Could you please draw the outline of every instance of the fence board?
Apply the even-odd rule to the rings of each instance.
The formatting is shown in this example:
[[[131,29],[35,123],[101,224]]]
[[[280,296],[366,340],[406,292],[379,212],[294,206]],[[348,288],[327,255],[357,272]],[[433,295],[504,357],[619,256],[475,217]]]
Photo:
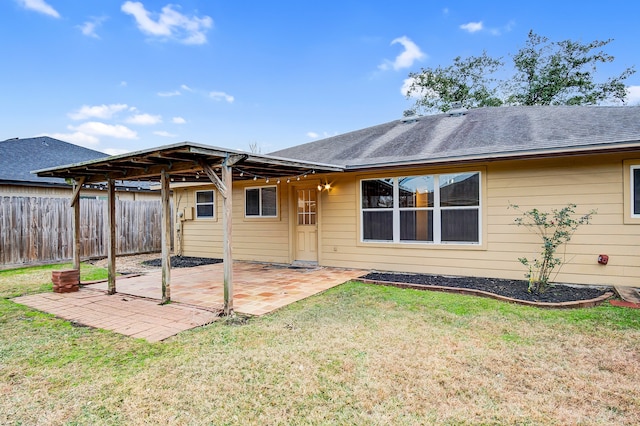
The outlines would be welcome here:
[[[14,265],[53,262],[72,258],[73,236],[72,207],[69,206],[69,199],[61,198],[21,197],[0,197],[0,265]],[[131,254],[161,251],[161,201],[134,201],[116,201],[116,254]],[[106,200],[82,199],[80,203],[80,257],[85,258],[106,256],[106,241],[108,228],[106,222]]]

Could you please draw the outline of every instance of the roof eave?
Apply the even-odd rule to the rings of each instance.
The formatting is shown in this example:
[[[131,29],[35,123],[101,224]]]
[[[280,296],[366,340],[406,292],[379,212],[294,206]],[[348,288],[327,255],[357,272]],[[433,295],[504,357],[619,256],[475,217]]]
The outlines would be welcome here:
[[[626,141],[613,144],[610,143],[606,144],[587,146],[577,146],[570,149],[564,148],[555,148],[521,151],[507,151],[490,154],[468,155],[434,158],[428,158],[380,163],[374,163],[351,165],[345,166],[345,171],[365,170],[387,168],[409,167],[423,165],[437,165],[466,163],[475,162],[489,162],[505,160],[530,159],[568,156],[633,151],[640,149],[640,141],[635,140],[633,141]]]

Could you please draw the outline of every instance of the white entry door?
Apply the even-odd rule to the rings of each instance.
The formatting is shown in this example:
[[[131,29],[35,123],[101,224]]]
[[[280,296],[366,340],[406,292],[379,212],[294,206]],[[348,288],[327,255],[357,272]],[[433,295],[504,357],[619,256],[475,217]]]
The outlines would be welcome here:
[[[316,188],[300,188],[296,190],[297,194],[297,214],[295,230],[296,257],[295,261],[318,262],[318,255],[317,251],[318,245],[317,218],[317,197],[318,193]]]

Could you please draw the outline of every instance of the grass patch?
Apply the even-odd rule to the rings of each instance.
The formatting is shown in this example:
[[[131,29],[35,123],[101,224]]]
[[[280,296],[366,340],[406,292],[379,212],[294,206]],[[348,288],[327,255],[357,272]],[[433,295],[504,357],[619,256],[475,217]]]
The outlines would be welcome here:
[[[103,331],[79,327],[2,299],[0,303],[0,424],[318,424],[536,424],[633,425],[640,416],[640,311],[606,306],[590,309],[568,310],[544,310],[476,297],[361,284],[353,281],[270,314],[236,324],[223,321],[185,332],[163,343],[152,344]]]
[[[16,297],[28,294],[43,292],[52,290],[51,274],[53,270],[66,269],[70,269],[73,265],[70,263],[48,265],[20,268],[0,271],[0,298],[9,298]],[[81,281],[89,281],[103,279],[107,279],[107,270],[89,264],[81,263]]]

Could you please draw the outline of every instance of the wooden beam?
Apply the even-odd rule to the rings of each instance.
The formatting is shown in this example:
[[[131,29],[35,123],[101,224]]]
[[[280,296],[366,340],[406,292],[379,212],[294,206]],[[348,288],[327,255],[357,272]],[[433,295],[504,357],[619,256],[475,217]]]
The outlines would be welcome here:
[[[170,202],[170,180],[169,175],[164,168],[161,172],[161,202],[162,206],[161,221],[161,243],[162,265],[162,304],[169,303],[171,298],[170,291],[171,274],[170,257],[171,219]]]
[[[223,228],[224,232],[223,241],[224,284],[224,304],[223,311],[224,315],[233,315],[233,267],[232,244],[232,202],[233,168],[225,163],[222,166],[222,181],[227,190],[227,196],[223,198]]]
[[[220,179],[211,166],[203,161],[201,160],[200,165],[211,181],[216,187],[218,191],[225,200],[227,196],[227,188],[223,181]]]
[[[161,172],[167,168],[167,165],[156,165],[154,166],[149,166],[146,171],[140,170],[140,172],[131,172],[128,174],[115,170],[112,172],[104,173],[100,171],[93,173],[91,171],[79,170],[77,174],[87,175],[87,179],[85,183],[91,183],[104,182],[109,179],[118,180],[136,180],[148,178],[153,178],[157,179]],[[173,163],[171,170],[172,173],[191,172],[195,173],[201,169],[200,164],[188,161],[190,162],[178,163]],[[114,169],[118,167],[117,163],[113,164]],[[55,173],[50,176],[57,176]]]
[[[108,288],[107,293],[111,295],[115,294],[116,290],[116,211],[115,188],[115,181],[110,178],[107,182],[107,186],[108,196],[107,194],[108,203],[107,201],[108,231],[107,255],[108,263]]]
[[[71,196],[70,206],[74,206],[78,200],[81,188],[85,182],[86,178],[86,177],[82,176],[80,178],[74,179],[72,197]]]

